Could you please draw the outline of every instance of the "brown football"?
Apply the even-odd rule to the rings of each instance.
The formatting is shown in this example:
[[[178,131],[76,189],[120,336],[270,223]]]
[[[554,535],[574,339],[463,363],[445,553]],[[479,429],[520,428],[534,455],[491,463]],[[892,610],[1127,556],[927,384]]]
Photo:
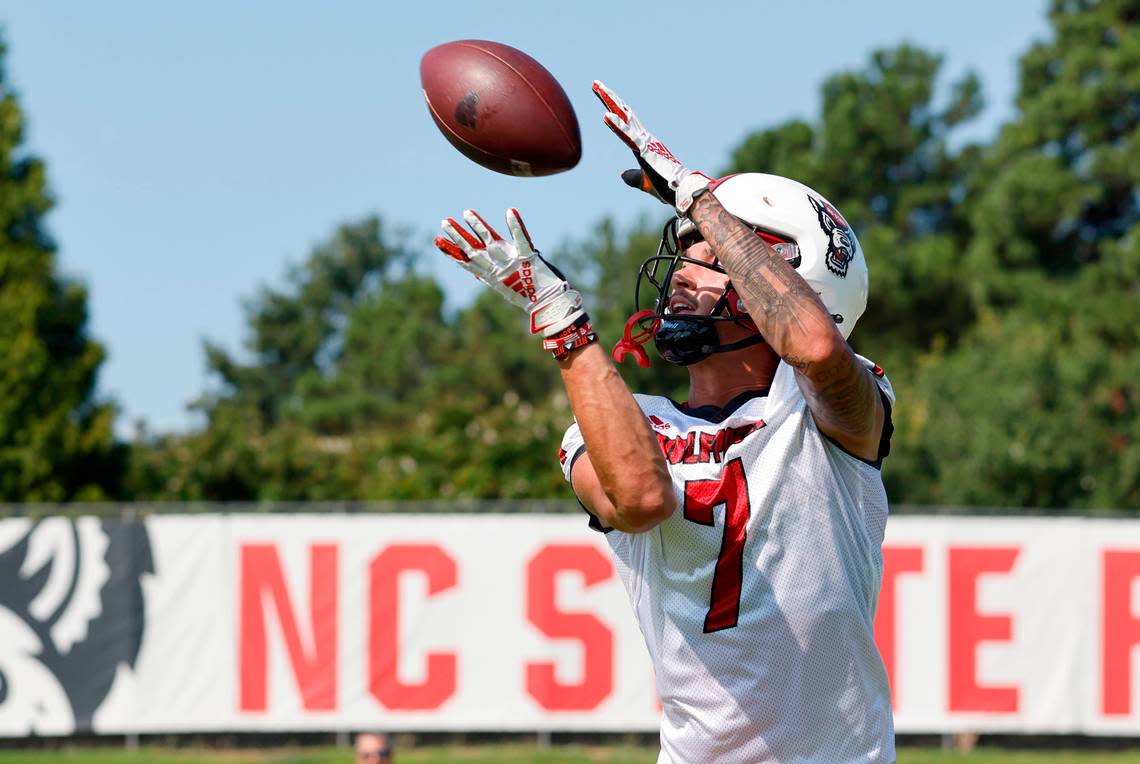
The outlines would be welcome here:
[[[577,119],[566,93],[549,71],[525,53],[503,44],[479,40],[461,40],[440,45],[428,51],[421,60],[420,70],[423,93],[432,117],[447,140],[468,158],[492,170],[518,176],[537,176],[554,174],[574,167],[581,158],[581,141]]]

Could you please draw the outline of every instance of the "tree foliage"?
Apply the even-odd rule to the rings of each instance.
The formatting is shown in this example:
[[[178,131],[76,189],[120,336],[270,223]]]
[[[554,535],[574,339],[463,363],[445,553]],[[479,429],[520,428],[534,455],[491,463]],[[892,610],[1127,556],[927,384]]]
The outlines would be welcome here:
[[[1037,44],[1022,58],[1018,118],[1006,125],[968,179],[969,192],[962,206],[968,216],[970,238],[963,267],[970,275],[976,320],[955,353],[942,350],[920,356],[910,388],[912,407],[901,430],[902,471],[896,474],[896,492],[916,501],[1041,507],[1140,508],[1140,328],[1140,64],[1140,4],[1132,0],[1058,0],[1050,7],[1054,38]]]
[[[883,347],[922,348],[936,342],[953,342],[973,318],[967,275],[957,267],[970,235],[960,200],[977,152],[973,149],[952,153],[947,145],[953,131],[977,115],[982,105],[979,82],[970,74],[951,85],[947,104],[935,101],[942,58],[904,44],[896,49],[874,52],[866,69],[839,73],[826,80],[822,87],[823,111],[818,126],[796,121],[751,135],[733,153],[729,172],[768,172],[794,178],[820,191],[840,209],[856,230],[873,270],[873,296],[856,335],[860,343]]]
[[[87,292],[81,284],[58,273],[55,245],[47,232],[44,219],[53,206],[43,161],[23,150],[24,116],[3,67],[6,49],[0,39],[0,359],[0,500],[18,501],[98,500],[117,493],[124,468],[124,450],[114,442],[112,427],[115,409],[95,396],[96,376],[105,354],[102,346],[90,339],[87,330]]]

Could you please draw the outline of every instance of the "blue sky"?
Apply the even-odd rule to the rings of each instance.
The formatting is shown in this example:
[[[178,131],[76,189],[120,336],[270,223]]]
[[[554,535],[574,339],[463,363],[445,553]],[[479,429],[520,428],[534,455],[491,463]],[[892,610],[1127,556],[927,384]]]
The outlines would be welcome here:
[[[549,250],[608,214],[623,224],[663,212],[655,202],[623,187],[617,177],[631,157],[603,125],[589,86],[594,77],[608,82],[689,166],[715,171],[747,132],[795,117],[816,118],[821,80],[839,69],[863,66],[872,49],[909,41],[945,55],[948,79],[973,68],[982,78],[989,107],[973,134],[985,138],[1013,113],[1017,56],[1048,33],[1044,0],[960,0],[956,2],[592,2],[310,2],[114,2],[2,0],[0,17],[10,49],[6,67],[29,120],[27,146],[45,159],[59,205],[49,218],[64,272],[87,283],[94,334],[110,352],[100,377],[100,393],[117,401],[123,410],[119,431],[127,435],[140,417],[153,430],[181,430],[195,424],[185,405],[209,386],[201,343],[205,337],[239,351],[244,337],[241,303],[264,284],[279,284],[288,265],[299,261],[340,222],[378,211],[389,223],[405,227],[457,305],[472,298],[476,282],[435,255],[429,244],[439,218],[470,206],[497,220],[507,206],[519,206],[536,243]],[[441,42],[468,37],[513,44],[540,60],[563,83],[579,115],[584,158],[572,172],[541,179],[510,178],[482,169],[456,153],[435,129],[422,102],[417,68],[421,54]]]

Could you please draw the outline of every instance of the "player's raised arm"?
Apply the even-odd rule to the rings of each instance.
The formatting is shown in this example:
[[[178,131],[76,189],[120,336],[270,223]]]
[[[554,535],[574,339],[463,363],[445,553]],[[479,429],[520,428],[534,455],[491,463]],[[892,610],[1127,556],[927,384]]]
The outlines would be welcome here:
[[[819,296],[783,256],[723,207],[712,193],[704,193],[694,201],[688,213],[725,268],[760,333],[782,359],[796,369],[798,383],[821,430],[855,454],[869,460],[877,459],[885,412],[880,393],[869,369],[855,356]]]
[[[475,211],[466,210],[463,216],[471,230],[449,217],[441,225],[448,238],[436,237],[435,246],[506,300],[529,313],[531,333],[543,335],[543,345],[560,363],[563,380],[587,450],[575,462],[572,475],[573,487],[585,506],[605,526],[632,533],[648,530],[668,518],[676,507],[672,484],[660,447],[642,411],[606,353],[598,345],[579,293],[535,249],[516,208],[506,212],[511,240],[502,239]]]
[[[821,430],[856,455],[871,461],[878,458],[885,411],[879,391],[870,371],[855,355],[816,290],[797,271],[795,267],[742,220],[728,211],[711,191],[719,184],[703,174],[689,170],[650,132],[617,94],[598,81],[593,89],[606,108],[605,123],[633,150],[642,171],[622,174],[626,182],[648,191],[691,219],[724,268],[758,330],[775,352],[797,371],[797,381]],[[844,220],[823,200],[804,192],[799,214],[816,212],[820,227],[814,234],[830,243],[809,253],[819,264],[845,276],[855,249],[849,246],[853,238]],[[764,203],[777,204],[763,196]]]

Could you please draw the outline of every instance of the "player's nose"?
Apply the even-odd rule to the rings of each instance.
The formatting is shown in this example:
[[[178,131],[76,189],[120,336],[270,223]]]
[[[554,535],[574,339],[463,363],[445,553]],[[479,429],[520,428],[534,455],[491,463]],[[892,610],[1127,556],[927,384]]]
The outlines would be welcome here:
[[[692,268],[697,267],[690,263],[682,262],[674,272],[672,280],[673,289],[680,287],[691,289],[695,286],[695,281],[692,275]]]
[[[694,290],[694,285],[691,280],[686,279],[682,274],[675,274],[671,284],[671,288],[669,292],[671,298],[679,296],[687,296],[693,294]]]

